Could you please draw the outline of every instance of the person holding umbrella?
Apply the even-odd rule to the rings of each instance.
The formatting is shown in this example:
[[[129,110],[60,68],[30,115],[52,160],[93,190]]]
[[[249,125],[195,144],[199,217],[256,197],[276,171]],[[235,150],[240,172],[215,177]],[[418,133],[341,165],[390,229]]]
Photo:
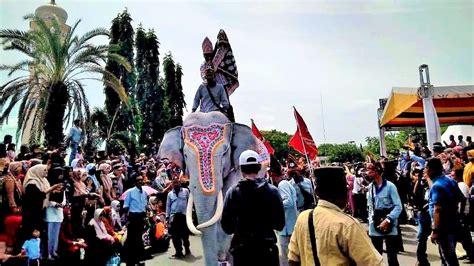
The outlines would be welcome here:
[[[143,188],[143,176],[135,176],[135,187],[130,190],[125,197],[124,206],[125,212],[128,216],[129,225],[128,226],[127,239],[125,245],[127,251],[129,252],[127,261],[127,265],[136,265],[143,259],[144,251],[144,247],[142,239],[144,224],[146,216],[146,208],[148,201],[148,194]]]

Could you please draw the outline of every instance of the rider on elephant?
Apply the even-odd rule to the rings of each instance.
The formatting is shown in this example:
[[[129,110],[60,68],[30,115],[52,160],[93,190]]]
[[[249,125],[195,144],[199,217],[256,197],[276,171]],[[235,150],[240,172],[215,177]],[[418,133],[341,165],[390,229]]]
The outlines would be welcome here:
[[[228,97],[222,84],[217,84],[215,78],[215,74],[212,65],[208,64],[205,71],[206,84],[201,84],[198,89],[194,98],[194,104],[193,102],[192,112],[195,112],[200,105],[200,112],[206,113],[214,111],[219,111],[227,115],[227,110],[228,112],[230,106]],[[232,120],[229,116],[228,119]]]

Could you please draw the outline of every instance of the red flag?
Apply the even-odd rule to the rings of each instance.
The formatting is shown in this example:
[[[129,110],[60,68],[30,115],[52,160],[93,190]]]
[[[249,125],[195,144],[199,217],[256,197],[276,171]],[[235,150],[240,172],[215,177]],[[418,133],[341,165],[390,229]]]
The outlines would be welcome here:
[[[265,139],[258,129],[254,123],[253,119],[251,119],[252,125],[252,132],[258,139],[262,141],[266,148],[269,154],[273,155],[274,154],[274,150],[269,141]]]
[[[316,145],[303,119],[294,107],[294,113],[297,124],[297,130],[293,137],[289,141],[288,145],[303,155],[308,154],[309,159],[313,160],[318,154],[318,150]]]

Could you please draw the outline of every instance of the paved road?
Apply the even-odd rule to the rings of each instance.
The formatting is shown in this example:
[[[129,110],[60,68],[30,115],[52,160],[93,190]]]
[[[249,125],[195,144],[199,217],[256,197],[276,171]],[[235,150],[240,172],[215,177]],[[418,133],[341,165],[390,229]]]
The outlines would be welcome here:
[[[187,266],[194,265],[199,266],[204,265],[204,260],[202,256],[202,246],[200,238],[196,236],[191,236],[190,239],[193,256],[180,260],[172,259],[171,257],[174,253],[174,249],[171,243],[168,252],[156,255],[152,260],[147,261],[146,265],[160,265]],[[402,226],[402,230],[405,252],[399,254],[399,259],[400,265],[406,266],[411,265],[415,265],[416,261],[416,227],[412,226]],[[439,253],[436,246],[430,243],[428,245],[428,258],[432,265],[440,265]],[[457,253],[459,257],[466,254],[459,244],[457,247]],[[470,265],[468,264],[464,264],[460,261],[460,265]],[[386,257],[384,254],[384,259],[386,263]]]

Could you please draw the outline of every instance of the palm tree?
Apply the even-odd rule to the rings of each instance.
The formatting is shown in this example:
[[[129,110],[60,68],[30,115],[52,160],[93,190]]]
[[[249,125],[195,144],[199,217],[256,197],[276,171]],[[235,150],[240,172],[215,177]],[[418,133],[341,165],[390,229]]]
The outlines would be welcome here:
[[[60,26],[56,18],[46,21],[35,15],[26,15],[24,20],[31,20],[37,25],[37,29],[32,31],[7,30],[0,30],[0,38],[4,50],[13,50],[21,52],[27,58],[13,65],[0,65],[0,70],[8,70],[8,76],[19,75],[0,87],[0,125],[6,122],[14,107],[19,103],[19,111],[17,133],[17,137],[30,126],[30,142],[38,142],[44,134],[45,143],[49,147],[57,147],[63,142],[63,125],[68,124],[71,118],[83,120],[88,120],[90,116],[89,104],[84,92],[84,86],[83,81],[89,79],[102,81],[115,90],[123,102],[128,103],[128,98],[124,88],[118,78],[104,69],[103,65],[107,59],[115,61],[130,71],[131,67],[125,58],[115,53],[117,47],[106,45],[95,45],[90,42],[96,36],[109,36],[108,30],[102,28],[94,29],[81,36],[73,35],[80,21],[76,22],[69,32],[62,36]]]

